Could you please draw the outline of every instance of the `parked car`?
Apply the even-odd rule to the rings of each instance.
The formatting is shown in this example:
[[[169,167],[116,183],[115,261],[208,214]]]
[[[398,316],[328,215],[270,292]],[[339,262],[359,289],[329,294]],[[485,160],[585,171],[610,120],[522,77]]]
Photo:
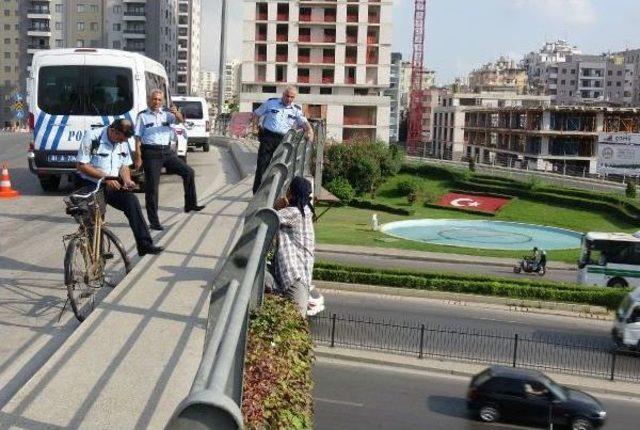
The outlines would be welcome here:
[[[541,372],[501,366],[492,366],[473,377],[468,390],[467,403],[469,410],[484,422],[509,421],[517,421],[528,425],[547,426],[552,419],[554,426],[565,426],[573,430],[590,430],[602,426],[606,418],[606,411],[598,400],[586,393],[557,384]]]
[[[180,110],[185,119],[184,123],[189,135],[187,140],[189,146],[201,147],[204,152],[208,152],[210,148],[210,128],[211,124],[209,118],[209,110],[207,101],[203,97],[181,96],[173,96],[172,101]]]

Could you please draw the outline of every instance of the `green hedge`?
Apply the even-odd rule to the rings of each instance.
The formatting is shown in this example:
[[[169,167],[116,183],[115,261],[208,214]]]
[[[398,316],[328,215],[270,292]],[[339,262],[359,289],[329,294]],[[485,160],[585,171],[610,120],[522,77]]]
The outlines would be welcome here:
[[[316,267],[314,271],[314,278],[318,280],[375,285],[412,289],[438,291],[506,297],[516,299],[537,300],[584,304],[605,307],[609,309],[615,309],[627,293],[627,290],[621,289],[555,287],[539,285],[524,285],[505,280],[481,280],[463,279],[442,275],[438,277],[430,277],[350,270],[339,270]]]
[[[279,297],[266,295],[264,303],[251,317],[245,360],[242,411],[247,429],[306,429],[313,428],[313,381],[312,377],[313,347],[308,322],[302,318],[292,301]]]
[[[401,215],[410,216],[415,214],[415,209],[407,209],[389,205],[382,203],[364,199],[359,199],[355,198],[357,199],[353,199],[349,202],[349,206],[362,209],[366,209],[379,211],[397,215]]]

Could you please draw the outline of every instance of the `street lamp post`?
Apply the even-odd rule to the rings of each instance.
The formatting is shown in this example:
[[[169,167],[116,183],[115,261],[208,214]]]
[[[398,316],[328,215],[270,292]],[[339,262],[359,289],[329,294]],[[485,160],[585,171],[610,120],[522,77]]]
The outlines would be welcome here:
[[[218,114],[222,113],[222,109],[224,100],[224,77],[226,54],[226,27],[227,5],[227,0],[221,0],[221,14],[220,37],[219,75],[218,90],[218,97],[217,101],[218,105]]]

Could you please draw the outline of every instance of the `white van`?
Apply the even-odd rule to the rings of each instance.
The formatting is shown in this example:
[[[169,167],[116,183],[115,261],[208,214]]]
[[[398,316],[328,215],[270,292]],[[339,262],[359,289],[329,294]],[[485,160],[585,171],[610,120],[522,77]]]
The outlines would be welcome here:
[[[138,113],[147,108],[147,96],[153,89],[161,89],[165,94],[165,101],[170,100],[166,70],[161,64],[140,54],[117,50],[85,48],[43,50],[34,54],[27,82],[27,98],[29,106],[29,127],[34,132],[28,155],[30,170],[37,175],[44,191],[56,191],[63,175],[74,175],[76,170],[76,155],[84,133],[91,128],[103,127],[118,118],[127,118],[134,122]],[[130,146],[135,149],[134,140],[130,139]]]
[[[614,340],[618,346],[626,346],[640,351],[640,286],[627,295],[621,303],[616,312],[616,318],[612,332]]]
[[[185,119],[185,124],[187,131],[187,137],[188,145],[202,148],[204,152],[208,152],[210,147],[209,144],[210,124],[208,104],[206,100],[202,97],[182,96],[175,96],[171,100],[181,112]]]

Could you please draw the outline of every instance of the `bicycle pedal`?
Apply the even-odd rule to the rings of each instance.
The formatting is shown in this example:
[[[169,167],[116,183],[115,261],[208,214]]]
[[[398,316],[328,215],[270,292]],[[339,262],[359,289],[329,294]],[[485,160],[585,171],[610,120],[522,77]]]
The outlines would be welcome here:
[[[107,260],[112,259],[114,258],[114,254],[110,252],[109,253],[105,253],[103,254],[104,258],[105,259]]]

